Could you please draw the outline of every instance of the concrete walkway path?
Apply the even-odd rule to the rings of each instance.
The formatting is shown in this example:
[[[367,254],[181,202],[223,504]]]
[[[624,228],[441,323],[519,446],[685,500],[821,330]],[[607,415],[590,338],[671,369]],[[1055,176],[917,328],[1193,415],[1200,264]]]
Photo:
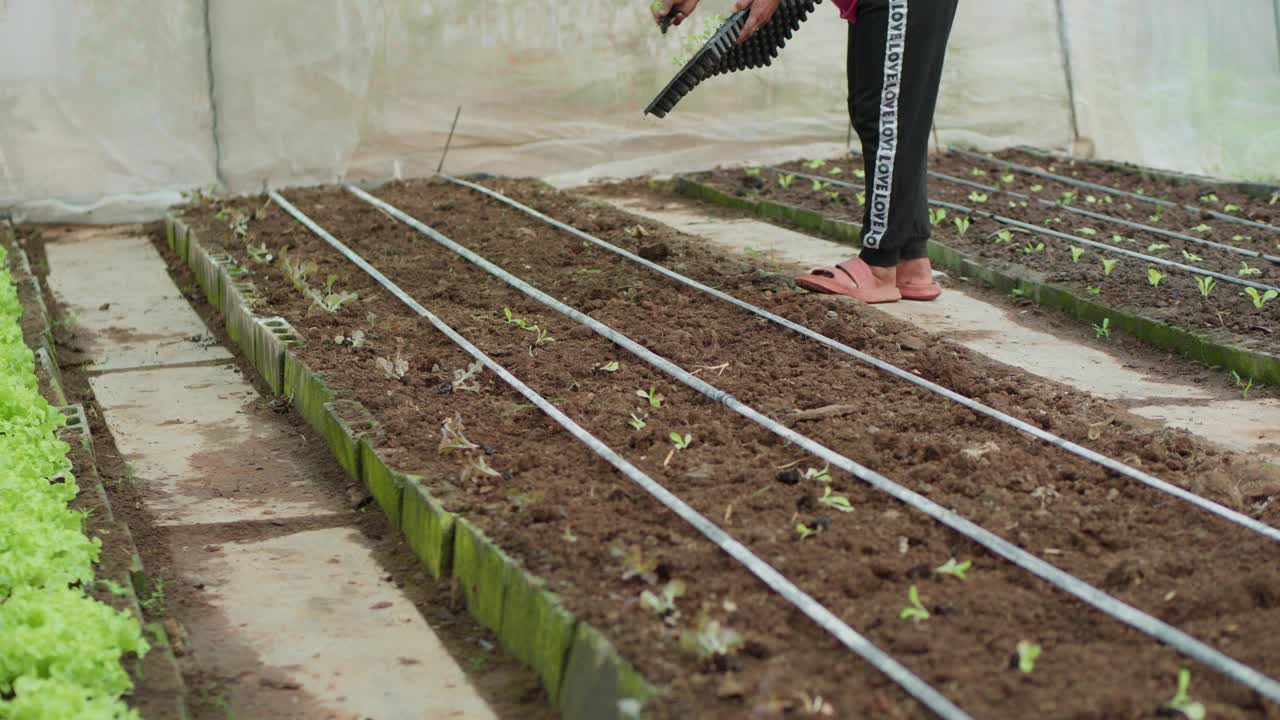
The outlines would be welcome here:
[[[879,305],[877,309],[929,331],[943,333],[958,343],[998,361],[1101,397],[1125,402],[1135,414],[1195,433],[1228,449],[1253,453],[1272,462],[1280,462],[1280,401],[1269,399],[1228,399],[1198,386],[1140,373],[1099,348],[1020,325],[1011,308],[993,304],[961,290],[949,288],[941,301],[930,303],[903,302]],[[732,250],[765,255],[775,260],[807,266],[831,265],[849,258],[850,247],[753,219],[726,219],[709,215],[690,204],[673,198],[658,205],[652,198],[605,200],[620,208]]]
[[[178,576],[165,579],[201,590],[200,612],[177,617],[188,637],[183,670],[217,678],[229,687],[224,703],[227,717],[314,720],[387,720],[486,719],[494,717],[410,599],[393,584],[361,538],[347,499],[312,481],[317,472],[333,472],[336,464],[290,427],[287,419],[248,412],[259,394],[237,371],[228,350],[210,342],[208,329],[182,297],[149,239],[135,228],[79,228],[48,235],[49,286],[68,314],[77,315],[92,388],[121,454],[129,460],[140,499],[167,546]]]

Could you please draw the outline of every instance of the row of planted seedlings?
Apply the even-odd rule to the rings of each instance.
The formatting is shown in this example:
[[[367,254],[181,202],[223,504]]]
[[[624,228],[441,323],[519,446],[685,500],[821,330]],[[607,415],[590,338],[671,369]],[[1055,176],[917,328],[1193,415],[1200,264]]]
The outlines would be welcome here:
[[[990,713],[1037,708],[1146,708],[1176,674],[1177,662],[1161,649],[1135,642],[1134,634],[1085,610],[1030,578],[847,479],[834,476],[678,386],[672,386],[575,326],[557,333],[554,323],[525,309],[526,300],[348,196],[293,195],[298,205],[579,421],[709,516],[717,518],[797,583],[968,709]],[[851,401],[829,416],[875,417],[874,427],[832,422],[818,426],[828,444],[872,457],[894,475],[921,478],[926,490],[987,524],[1013,530],[1024,543],[1042,544],[1072,570],[1178,616],[1168,594],[1223,608],[1205,626],[1239,626],[1235,616],[1253,623],[1254,608],[1206,599],[1241,578],[1240,568],[1228,568],[1213,582],[1191,589],[1165,568],[1162,583],[1127,575],[1111,549],[1126,549],[1133,563],[1146,547],[1169,547],[1173,529],[1128,533],[1158,517],[1217,527],[1178,505],[1106,478],[1089,466],[1043,455],[1046,451],[954,408],[924,407],[930,400],[747,321],[727,314],[529,222],[486,205],[458,188],[413,185],[388,189],[384,196],[462,242],[648,344],[745,397],[764,392],[762,407],[780,413],[836,396]],[[479,470],[459,474],[461,501],[474,510],[501,506],[500,519],[532,515],[524,528],[501,522],[532,566],[541,553],[583,542],[582,528],[599,525],[607,540],[569,550],[594,553],[592,585],[565,584],[565,599],[595,624],[597,603],[628,598],[603,591],[624,579],[597,576],[609,542],[626,565],[653,566],[654,588],[630,602],[665,609],[669,601],[695,624],[679,634],[661,617],[631,617],[619,628],[620,609],[604,610],[600,625],[651,680],[678,699],[709,702],[708,693],[727,699],[726,714],[795,689],[779,691],[779,667],[803,671],[803,702],[812,707],[862,708],[873,699],[816,682],[803,660],[810,652],[821,668],[849,660],[826,639],[806,644],[796,632],[808,627],[765,592],[748,628],[733,627],[751,583],[712,550],[705,565],[685,570],[693,544],[648,535],[637,544],[625,512],[590,521],[584,507],[548,505],[547,494],[563,476],[543,477],[543,459],[502,457],[505,444],[474,440],[467,441],[494,450]],[[288,246],[280,303],[296,302],[302,318],[318,305],[285,280],[303,249],[333,290],[349,282],[358,308],[374,292],[303,229],[269,208],[242,252],[266,258]],[[317,328],[317,334],[341,339],[349,354],[363,353],[361,388],[378,372],[391,384],[428,364],[402,349],[425,347],[422,337],[397,346],[384,329],[339,327]],[[1168,465],[1222,463],[1181,437],[1152,438],[1118,427],[1109,437]],[[743,652],[715,653],[692,673],[674,638],[714,623],[744,636]],[[739,574],[730,594],[705,596],[696,615],[683,606],[678,593],[695,594],[715,570]],[[582,225],[598,226],[609,212],[524,188],[534,199],[557,204]],[[1020,643],[1045,647],[1040,666],[1055,670],[1029,678],[1007,668]],[[442,389],[451,372],[467,373],[430,358],[432,407],[468,393]],[[931,571],[974,560],[984,582],[939,584],[947,575]],[[1255,709],[1257,704],[1237,687],[1211,679],[1221,701]],[[656,231],[611,217],[607,227],[641,244]],[[623,484],[607,491],[606,500],[642,506],[645,498]],[[725,264],[682,244],[675,263]],[[1086,501],[1103,496],[1130,498],[1124,511]],[[530,545],[527,534],[535,526],[558,542]],[[543,496],[534,499],[516,482],[536,478]],[[971,477],[983,467],[1000,468],[980,485]],[[1090,686],[1091,697],[1072,699],[1069,687]],[[1058,391],[1044,400],[1078,408]],[[985,387],[1007,393],[1017,382],[989,384]],[[877,678],[863,670],[854,674],[875,688]],[[434,419],[458,423],[446,406]],[[690,682],[706,694],[680,694]],[[207,230],[227,234],[214,218]],[[361,349],[347,347],[360,330]],[[907,622],[931,608],[929,620]],[[1250,647],[1251,662],[1267,653]],[[1240,538],[1267,554],[1267,545]],[[418,424],[426,404],[414,404]],[[462,415],[468,430],[478,420]]]
[[[942,269],[976,275],[994,284],[1007,285],[1012,295],[1063,306],[1093,324],[1099,339],[1106,339],[1117,326],[1166,348],[1181,350],[1208,363],[1228,366],[1238,387],[1246,396],[1255,379],[1280,381],[1280,361],[1276,360],[1271,335],[1280,324],[1278,294],[1271,286],[1277,276],[1272,262],[1065,211],[1076,204],[1098,214],[1117,204],[1133,204],[1068,186],[1057,196],[1047,180],[970,166],[959,183],[931,177],[929,218],[935,241],[930,255]],[[702,174],[682,183],[690,194],[782,219],[850,241],[858,240],[858,224],[866,203],[861,156],[828,160],[797,161],[777,168],[753,167]],[[1204,222],[1172,233],[1200,237],[1213,228]],[[1107,250],[1107,246],[1182,265],[1178,267]],[[985,217],[985,212],[1011,218],[1027,226],[1008,224]],[[931,161],[955,174],[959,170],[947,166],[949,155]],[[977,189],[966,183],[981,184],[998,190]],[[1260,287],[1235,284],[1237,278]],[[999,192],[999,187],[1025,197]],[[1049,207],[1035,200],[1052,201]]]
[[[119,720],[140,717],[122,699],[134,685],[125,661],[143,657],[149,651],[134,607],[125,602],[102,602],[100,596],[134,599],[127,585],[108,576],[95,582],[95,570],[102,553],[102,539],[86,535],[87,507],[95,504],[77,500],[82,488],[73,470],[72,447],[58,436],[69,425],[84,426],[84,415],[53,407],[42,391],[57,395],[56,368],[47,363],[38,371],[37,354],[26,344],[30,341],[49,357],[48,333],[35,331],[24,338],[24,326],[42,324],[34,308],[24,311],[12,270],[16,267],[29,287],[37,288],[20,248],[0,243],[0,718]],[[97,492],[91,460],[82,460],[75,468],[85,468],[86,492]],[[39,303],[39,294],[24,293],[31,302]],[[110,525],[93,517],[100,532]]]

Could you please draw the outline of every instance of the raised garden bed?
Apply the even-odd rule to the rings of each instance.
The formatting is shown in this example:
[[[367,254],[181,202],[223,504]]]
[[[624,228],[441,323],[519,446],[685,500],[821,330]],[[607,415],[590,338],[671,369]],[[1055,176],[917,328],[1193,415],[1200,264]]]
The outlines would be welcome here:
[[[922,717],[923,709],[486,372],[468,376],[470,357],[274,204],[253,198],[192,208],[171,229],[169,244],[190,263],[248,356],[311,423],[328,429],[336,455],[367,482],[434,572],[457,578],[470,608],[512,651],[544,672],[549,695],[571,717],[608,717],[623,699],[646,700],[646,717],[736,717],[830,707],[834,717]],[[291,202],[609,446],[706,515],[916,674],[976,716],[1133,716],[1149,713],[1172,695],[1177,655],[839,472],[827,483],[800,475],[822,465],[498,281],[342,190],[286,192]],[[1280,668],[1280,644],[1267,633],[1280,614],[1274,543],[1063,453],[669,281],[457,186],[422,181],[386,187],[376,193],[454,240],[812,437],[874,468],[1270,675]],[[1263,495],[1268,470],[1206,447],[1181,432],[1143,432],[1104,404],[989,362],[855,305],[807,298],[770,273],[715,254],[669,230],[533,183],[499,182],[501,189],[571,224],[1094,448],[1273,523],[1280,515]],[[1196,697],[1221,711],[1262,718],[1266,710],[1254,694],[1192,662]],[[726,657],[703,660],[681,649],[680,639],[703,615],[743,633],[745,645]],[[659,593],[673,578],[686,584],[675,619],[644,609],[641,592]],[[1031,675],[1008,668],[1019,641],[1037,642],[1046,650]],[[898,617],[914,584],[934,617],[919,623]],[[472,450],[441,452],[442,432],[459,418]],[[951,557],[974,561],[966,582],[932,571]],[[602,690],[592,715],[588,697],[571,687],[585,677]],[[676,449],[671,432],[690,437],[689,448]],[[529,641],[540,628],[558,642]],[[817,533],[801,539],[798,523]]]
[[[1084,242],[1096,242],[1265,285],[1275,284],[1280,274],[1273,263],[1067,211],[1062,204],[1228,245],[1233,244],[1227,222],[1185,224],[1179,210],[1148,208],[1077,188],[1011,172],[970,158],[944,154],[934,159],[932,169],[960,179],[1021,193],[1029,199],[932,178],[930,198],[989,212],[1078,237],[1079,242],[941,207],[934,207],[934,241],[930,256],[940,268],[980,279],[1003,290],[1061,308],[1087,322],[1125,331],[1156,345],[1239,374],[1244,381],[1280,383],[1280,357],[1275,333],[1280,330],[1280,303],[1261,290],[1256,302],[1242,285],[1109,252]],[[841,240],[856,242],[864,194],[836,183],[861,184],[861,157],[794,162],[775,169],[726,169],[677,179],[676,190],[718,203],[785,220]],[[1266,202],[1255,199],[1239,212],[1260,214]],[[1234,244],[1263,252],[1262,244],[1241,241]],[[1052,207],[1035,202],[1041,198],[1059,203]]]

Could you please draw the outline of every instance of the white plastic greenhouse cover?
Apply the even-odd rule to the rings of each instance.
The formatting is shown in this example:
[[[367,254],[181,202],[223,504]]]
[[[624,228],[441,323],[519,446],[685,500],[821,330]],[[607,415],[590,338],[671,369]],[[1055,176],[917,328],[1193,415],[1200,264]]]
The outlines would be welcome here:
[[[828,2],[802,28],[772,69],[713,79],[696,90],[665,121],[641,116],[642,109],[674,72],[681,37],[701,27],[700,20],[661,37],[648,18],[648,0],[518,0],[500,3],[471,0],[310,0],[304,3],[281,0],[0,0],[0,211],[9,206],[17,219],[119,221],[150,219],[187,189],[215,184],[233,192],[321,182],[429,175],[435,170],[454,110],[464,108],[447,166],[451,171],[538,175],[566,185],[592,177],[675,171],[839,151],[848,129],[844,63],[847,29]],[[1091,150],[1099,157],[1231,178],[1277,181],[1280,172],[1280,0],[961,0],[936,120],[939,140],[991,148],[1020,143]],[[728,13],[732,0],[704,0],[700,13]]]

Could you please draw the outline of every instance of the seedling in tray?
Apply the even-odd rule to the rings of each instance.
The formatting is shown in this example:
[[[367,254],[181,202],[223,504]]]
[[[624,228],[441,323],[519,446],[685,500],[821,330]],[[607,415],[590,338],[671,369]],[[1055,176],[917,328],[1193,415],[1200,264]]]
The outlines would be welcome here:
[[[1161,715],[1181,716],[1191,720],[1203,720],[1206,716],[1206,710],[1203,704],[1192,700],[1188,694],[1191,677],[1191,672],[1187,668],[1179,671],[1175,695],[1161,708]]]
[[[909,606],[903,609],[900,613],[900,619],[910,619],[917,622],[929,619],[930,615],[929,611],[925,608],[921,602],[917,586],[911,585],[909,588]]]
[[[966,573],[968,569],[972,566],[972,561],[957,562],[955,558],[950,558],[946,563],[934,569],[934,573],[953,576],[961,580],[967,580]]]
[[[1256,309],[1262,309],[1266,303],[1276,298],[1280,293],[1273,289],[1265,291],[1265,293],[1260,293],[1256,288],[1250,287],[1246,287],[1244,292],[1251,300]]]

